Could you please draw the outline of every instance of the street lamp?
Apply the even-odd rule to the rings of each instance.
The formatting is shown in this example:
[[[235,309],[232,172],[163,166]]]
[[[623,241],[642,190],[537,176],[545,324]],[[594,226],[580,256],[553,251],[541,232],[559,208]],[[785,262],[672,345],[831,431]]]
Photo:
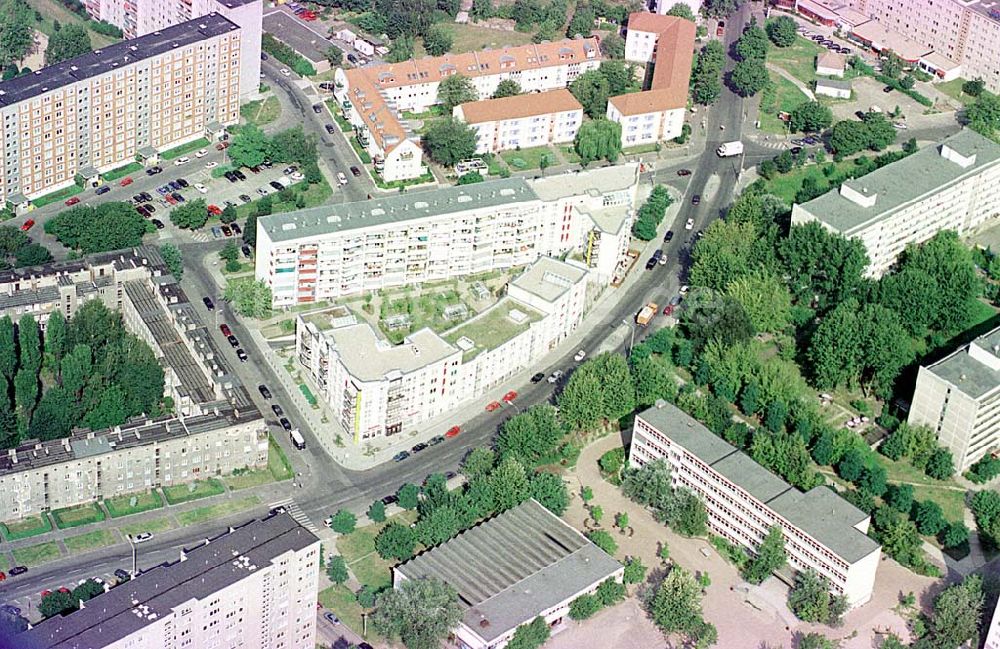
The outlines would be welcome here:
[[[630,328],[631,335],[630,336],[630,343],[626,353],[630,353],[634,346],[635,327],[627,320],[623,318],[622,323],[623,324]]]
[[[135,578],[137,570],[136,563],[137,565],[137,549],[131,534],[126,534],[126,538],[129,543],[131,549],[132,557],[132,569],[130,574],[130,578],[133,579]]]

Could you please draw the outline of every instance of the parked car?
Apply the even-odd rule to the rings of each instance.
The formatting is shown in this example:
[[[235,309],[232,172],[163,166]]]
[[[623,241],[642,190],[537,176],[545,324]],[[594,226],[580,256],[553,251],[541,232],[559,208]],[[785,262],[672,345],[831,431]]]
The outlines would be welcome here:
[[[549,384],[556,384],[561,379],[564,374],[563,370],[556,370],[551,374],[550,374],[547,380]]]
[[[212,169],[218,166],[218,162],[214,161],[210,161],[205,164],[205,169]]]
[[[178,192],[174,192],[170,195],[178,202],[185,202],[186,199]]]
[[[348,181],[346,177],[343,172],[338,172],[337,175],[338,182],[342,185],[346,185]]]
[[[164,229],[165,225],[164,226],[163,222],[157,219],[151,219],[151,223],[153,224],[156,229],[160,230]]]
[[[400,462],[410,457],[410,453],[406,451],[402,451],[398,453],[393,457],[394,462]]]
[[[215,306],[213,301],[208,296],[203,297],[203,302],[206,308],[211,311],[215,311]]]
[[[487,404],[485,408],[486,412],[493,412],[501,408],[501,404],[497,401],[494,401]]]
[[[701,200],[701,195],[699,194],[694,194],[691,200],[691,204],[696,206],[700,204]]]
[[[398,502],[398,497],[394,494],[390,494],[380,499],[383,504],[387,506],[394,504]]]
[[[283,417],[279,421],[280,424],[284,430],[289,431],[292,429],[292,425],[288,419]]]
[[[252,199],[249,195],[245,194],[240,194],[239,199],[243,204],[249,203],[253,200]]]
[[[531,383],[536,384],[543,380],[545,378],[545,374],[541,372],[534,374],[531,378]]]
[[[272,394],[268,387],[264,384],[259,384],[258,389],[263,398],[270,400],[272,398]]]
[[[207,149],[201,149],[195,153],[195,157],[197,158],[201,158],[207,155],[208,153]]]
[[[180,166],[189,162],[190,160],[191,159],[185,156],[181,156],[174,161],[174,165],[176,166]]]
[[[279,71],[281,75],[288,77],[290,77],[291,76],[291,72],[286,68],[281,68]]]
[[[283,185],[276,181],[272,181],[268,184],[276,191],[280,191],[284,189]]]
[[[194,183],[193,187],[199,192],[203,194],[206,194],[208,190],[206,186],[200,183]]]
[[[145,173],[149,176],[155,175],[160,173],[163,171],[161,167],[157,166],[152,166],[154,167],[147,168]]]
[[[11,568],[7,573],[11,576],[17,576],[26,573],[28,570],[28,568],[24,566],[16,566]]]
[[[279,417],[281,417],[285,414],[282,408],[279,404],[272,404],[271,408],[275,415]]]
[[[72,206],[77,204],[80,202],[80,198],[74,196],[65,201],[65,205],[68,206]]]
[[[445,441],[445,438],[441,435],[437,435],[428,440],[427,444],[430,446],[435,446]]]
[[[692,230],[694,225],[694,219],[689,217],[686,221],[685,225],[685,229],[688,230]]]
[[[223,141],[218,143],[217,143],[215,147],[217,151],[218,150],[221,151],[229,147],[229,142],[227,141]]]
[[[236,352],[237,356],[241,362],[247,362],[248,356],[246,352],[241,348],[237,348]]]
[[[672,230],[668,230],[665,234],[664,238],[664,242],[668,243],[672,240],[674,236],[674,232]]]
[[[127,186],[133,183],[133,179],[130,177],[125,177],[119,182],[119,186],[123,186],[121,187]]]
[[[251,248],[247,245],[245,244],[241,247],[241,251],[246,258],[251,258],[252,254]]]
[[[818,144],[822,141],[816,137],[812,136],[808,136],[803,138],[803,142],[808,145],[814,145]]]
[[[360,169],[356,166],[351,166],[350,169],[351,173],[356,177],[360,177],[361,173]]]
[[[95,190],[95,194],[98,195],[102,195],[110,192],[111,191],[111,187],[107,185],[102,185],[104,186],[99,187]]]
[[[35,225],[35,221],[32,219],[28,219],[21,225],[20,229],[24,232],[28,231]]]
[[[331,124],[325,124],[324,127],[326,131],[330,134],[334,134],[336,132],[336,128]]]
[[[227,340],[232,347],[234,348],[238,348],[240,343],[236,337],[232,335],[228,335],[230,336],[227,336]]]
[[[179,178],[171,181],[166,184],[172,191],[177,191],[187,186],[186,180],[182,186],[180,181],[184,179]]]
[[[890,85],[886,85],[883,89],[882,91],[887,94],[892,92],[894,88]]]
[[[313,111],[317,114],[321,113],[323,109],[323,105],[321,104],[316,104],[312,106]]]
[[[423,443],[418,443],[411,448],[411,453],[415,454],[421,452],[427,448],[427,444]]]
[[[574,356],[574,361],[579,362],[581,362],[585,358],[587,354],[586,351],[581,349]]]
[[[138,534],[133,537],[133,541],[136,543],[140,543],[148,541],[153,538],[153,534],[150,532],[143,532]]]
[[[123,569],[116,569],[114,572],[115,577],[121,581],[125,581],[130,580],[131,576],[128,572]]]
[[[241,170],[237,169],[233,171],[233,175],[240,181],[244,181],[248,178],[247,177]]]
[[[242,234],[242,230],[238,224],[238,223],[234,222],[230,224],[229,225],[229,226],[232,230],[234,234],[238,235]]]
[[[681,177],[690,176],[692,172],[690,170],[686,169],[681,169],[677,171],[677,175]]]
[[[334,614],[330,612],[326,612],[323,617],[329,622],[334,625],[340,625],[340,621]]]
[[[460,434],[461,430],[461,426],[454,426],[446,430],[445,437],[451,438],[455,437]]]
[[[222,225],[221,228],[222,234],[226,237],[231,237],[233,233],[232,232],[231,227],[230,229],[228,225]]]

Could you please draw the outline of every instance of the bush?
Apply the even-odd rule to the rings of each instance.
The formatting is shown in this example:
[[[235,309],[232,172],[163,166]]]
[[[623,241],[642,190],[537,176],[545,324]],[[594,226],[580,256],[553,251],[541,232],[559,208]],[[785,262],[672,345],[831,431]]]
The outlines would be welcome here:
[[[569,615],[571,619],[578,621],[588,619],[598,612],[602,607],[601,602],[596,595],[584,594],[572,601],[569,610]]]
[[[604,530],[594,530],[587,533],[586,536],[589,540],[608,554],[612,556],[616,553],[618,548],[617,544],[610,533]]]
[[[987,482],[1000,475],[1000,458],[994,458],[990,453],[986,453],[983,457],[970,467],[965,476],[972,481],[978,484]]]
[[[620,447],[608,451],[600,457],[599,464],[601,471],[612,476],[617,476],[624,466],[625,460],[625,449]]]
[[[316,74],[316,70],[309,62],[290,47],[279,41],[269,34],[265,33],[261,40],[261,46],[263,50],[291,68],[298,74],[302,76],[312,76]]]

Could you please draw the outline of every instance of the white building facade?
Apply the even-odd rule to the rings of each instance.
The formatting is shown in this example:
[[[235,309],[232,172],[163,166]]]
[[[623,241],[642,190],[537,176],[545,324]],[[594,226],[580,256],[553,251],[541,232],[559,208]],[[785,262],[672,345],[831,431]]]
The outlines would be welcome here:
[[[477,138],[476,153],[497,153],[505,150],[518,149],[572,142],[583,120],[583,108],[567,88],[539,93],[471,102],[456,106],[453,111],[454,117],[467,123],[476,130]]]
[[[713,532],[754,552],[772,527],[777,526],[782,529],[789,566],[797,570],[813,569],[826,579],[834,593],[845,596],[850,606],[859,606],[870,601],[882,548],[867,535],[870,517],[822,485],[804,494],[778,478],[673,405],[662,402],[636,416],[629,458],[630,465],[636,467],[662,458],[670,466],[673,486],[688,489],[701,499],[708,513],[708,523]]]

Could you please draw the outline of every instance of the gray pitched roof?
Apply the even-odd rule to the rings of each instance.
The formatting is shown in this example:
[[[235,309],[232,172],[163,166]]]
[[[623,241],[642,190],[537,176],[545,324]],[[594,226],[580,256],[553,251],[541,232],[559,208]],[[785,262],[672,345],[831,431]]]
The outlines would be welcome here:
[[[473,528],[395,568],[404,577],[410,579],[433,577],[446,582],[458,591],[460,603],[464,609],[462,622],[483,639],[489,642],[597,583],[616,574],[623,566],[534,500],[529,500]]]

